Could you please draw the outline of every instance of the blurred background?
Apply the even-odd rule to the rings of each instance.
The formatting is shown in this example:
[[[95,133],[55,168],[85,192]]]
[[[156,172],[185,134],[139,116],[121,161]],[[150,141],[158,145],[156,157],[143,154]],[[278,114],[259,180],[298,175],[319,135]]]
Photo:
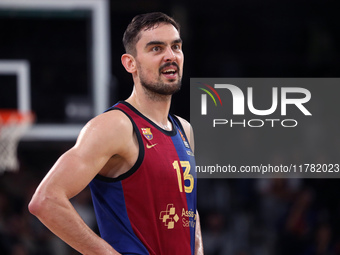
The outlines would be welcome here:
[[[338,77],[340,72],[340,43],[338,5],[336,1],[306,0],[214,1],[160,1],[154,0],[94,1],[93,6],[80,1],[38,1],[0,0],[0,65],[22,64],[29,72],[29,107],[36,115],[35,124],[20,141],[17,152],[20,166],[17,170],[0,172],[0,255],[59,255],[78,254],[49,232],[26,208],[36,187],[60,155],[72,146],[81,127],[91,118],[119,100],[124,100],[131,94],[132,78],[121,65],[120,58],[124,51],[121,41],[126,26],[136,14],[154,11],[162,11],[178,20],[181,25],[181,35],[184,41],[183,49],[185,56],[184,73],[182,91],[173,97],[172,112],[189,120],[189,89],[190,77]],[[338,179],[199,179],[198,202],[206,255],[322,255],[340,254],[340,202],[338,198],[340,183]],[[23,101],[19,98],[20,71],[10,72],[0,66],[0,109],[19,108]],[[71,201],[90,227],[97,231],[89,190],[87,188]],[[335,137],[333,141],[336,156],[340,151],[340,137]],[[46,7],[45,3],[56,3],[57,7]],[[250,152],[251,147],[244,143],[244,150]],[[320,152],[319,157],[328,157]]]

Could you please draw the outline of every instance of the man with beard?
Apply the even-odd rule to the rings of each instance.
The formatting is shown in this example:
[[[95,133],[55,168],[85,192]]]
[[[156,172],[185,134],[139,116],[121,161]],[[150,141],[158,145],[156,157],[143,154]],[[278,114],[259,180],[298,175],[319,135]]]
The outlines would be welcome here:
[[[123,41],[126,52],[122,57],[122,64],[132,76],[134,83],[132,94],[127,100],[119,102],[102,114],[89,121],[82,130],[74,147],[62,155],[38,187],[29,206],[30,212],[37,216],[49,229],[75,249],[83,254],[172,254],[203,254],[200,226],[196,205],[196,186],[194,154],[191,148],[192,133],[190,123],[169,113],[172,94],[180,90],[184,59],[178,23],[164,13],[150,13],[136,16],[129,25],[124,34]],[[69,201],[89,184],[91,191],[96,215],[101,237],[97,236],[82,220]]]

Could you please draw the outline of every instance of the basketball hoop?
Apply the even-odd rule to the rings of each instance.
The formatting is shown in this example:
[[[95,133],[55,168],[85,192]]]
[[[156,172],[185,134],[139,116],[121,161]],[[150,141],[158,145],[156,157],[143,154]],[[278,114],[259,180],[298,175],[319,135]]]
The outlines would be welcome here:
[[[16,110],[9,110],[0,110],[0,173],[6,171],[17,171],[19,168],[19,163],[17,157],[17,147],[20,140],[26,130],[30,127],[34,120],[34,116],[31,112],[27,112],[23,113]]]

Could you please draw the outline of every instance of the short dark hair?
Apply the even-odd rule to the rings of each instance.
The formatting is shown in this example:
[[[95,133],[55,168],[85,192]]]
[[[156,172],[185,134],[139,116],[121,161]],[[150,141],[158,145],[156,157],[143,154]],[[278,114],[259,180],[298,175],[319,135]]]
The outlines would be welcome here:
[[[165,23],[173,25],[177,30],[180,34],[180,27],[178,23],[174,19],[163,13],[159,12],[153,12],[151,13],[141,14],[134,17],[130,23],[125,31],[123,38],[123,44],[126,52],[133,55],[136,55],[136,44],[140,38],[140,33],[142,29],[147,30],[161,23]]]

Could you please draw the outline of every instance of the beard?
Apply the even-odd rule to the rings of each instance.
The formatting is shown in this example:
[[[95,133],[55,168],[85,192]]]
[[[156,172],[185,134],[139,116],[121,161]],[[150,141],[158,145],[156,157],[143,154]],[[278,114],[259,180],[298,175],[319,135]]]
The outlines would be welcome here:
[[[180,75],[180,70],[178,64],[174,62],[172,63],[167,63],[163,65],[159,68],[159,75],[157,80],[155,81],[148,81],[148,80],[141,69],[139,67],[139,72],[140,76],[139,76],[141,84],[147,94],[153,98],[157,98],[156,97],[160,98],[164,96],[170,96],[174,94],[180,90],[181,88],[181,81],[182,77]],[[178,77],[176,82],[176,79],[170,79],[166,82],[162,81],[161,76],[161,70],[166,67],[172,65],[173,65],[177,67],[177,71]]]

